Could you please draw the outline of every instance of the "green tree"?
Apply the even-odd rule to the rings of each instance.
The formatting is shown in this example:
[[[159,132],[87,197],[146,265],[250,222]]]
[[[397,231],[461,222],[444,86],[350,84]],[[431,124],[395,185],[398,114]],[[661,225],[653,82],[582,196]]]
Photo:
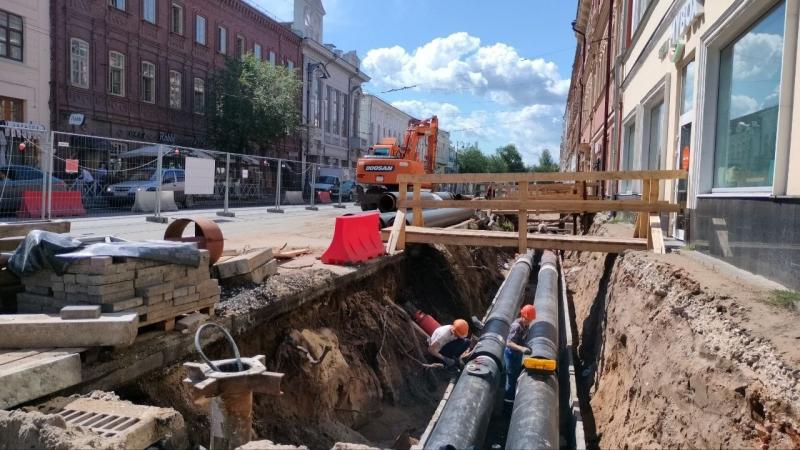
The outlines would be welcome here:
[[[299,100],[301,93],[301,82],[290,69],[261,61],[249,53],[242,60],[228,59],[224,67],[213,72],[209,80],[206,107],[207,126],[209,140],[216,148],[236,153],[245,153],[249,150],[268,148],[272,144],[295,131],[299,124]]]
[[[526,168],[521,155],[514,144],[509,144],[496,149],[496,155],[500,157],[504,162],[508,172],[525,172]]]
[[[505,160],[499,155],[495,154],[488,157],[487,172],[494,173],[504,173],[509,172],[508,166]]]
[[[476,145],[473,145],[460,152],[458,161],[460,173],[483,173],[487,172],[488,161],[487,158]]]
[[[550,152],[549,149],[544,149],[540,154],[538,164],[531,167],[531,172],[558,172],[560,169],[559,164],[554,161]]]

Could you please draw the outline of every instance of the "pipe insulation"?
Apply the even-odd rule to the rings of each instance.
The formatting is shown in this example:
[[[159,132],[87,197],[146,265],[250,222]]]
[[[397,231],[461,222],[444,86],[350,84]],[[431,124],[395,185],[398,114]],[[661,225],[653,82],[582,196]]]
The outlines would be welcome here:
[[[399,192],[386,192],[379,198],[378,207],[379,211],[383,213],[389,212],[393,212],[397,210],[397,200],[400,196]],[[426,191],[420,192],[420,200],[433,200],[440,201],[443,199],[436,194]],[[413,192],[407,192],[407,200],[409,201],[413,200]]]
[[[537,372],[524,369],[520,375],[506,442],[506,448],[511,449],[525,448],[548,449],[559,447],[559,387],[556,373]],[[542,256],[535,296],[536,319],[531,328],[526,344],[532,351],[532,357],[545,359],[558,360],[559,347],[558,328],[559,323],[558,304],[558,282],[557,259],[553,252],[545,251]]]
[[[497,396],[497,392],[504,375],[503,366],[503,353],[509,329],[523,302],[525,289],[528,284],[533,264],[533,253],[529,252],[517,259],[497,293],[492,303],[481,335],[469,361],[459,377],[427,441],[423,444],[425,449],[453,449],[478,448],[482,446],[486,431]]]
[[[426,227],[445,227],[457,224],[475,217],[475,210],[464,208],[438,208],[423,210],[423,222]],[[396,212],[381,213],[379,221],[381,228],[391,227],[394,223]],[[406,212],[406,225],[412,225],[414,216],[413,212]]]

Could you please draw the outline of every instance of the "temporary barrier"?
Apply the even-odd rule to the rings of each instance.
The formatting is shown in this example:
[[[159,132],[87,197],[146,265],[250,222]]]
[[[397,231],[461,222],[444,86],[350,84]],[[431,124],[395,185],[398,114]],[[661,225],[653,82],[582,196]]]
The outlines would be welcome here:
[[[384,249],[378,227],[379,219],[379,213],[375,212],[337,217],[332,241],[329,247],[322,255],[321,261],[326,264],[332,264],[343,265],[359,263],[384,255]]]
[[[318,192],[317,193],[317,201],[320,203],[324,204],[328,204],[332,203],[330,192],[326,191],[320,191]]]
[[[68,191],[54,191],[52,194],[52,207],[51,217],[58,217],[82,216],[87,214],[81,200],[80,192]],[[42,211],[42,191],[24,191],[21,200],[20,206],[17,212],[17,217],[24,218],[40,218]]]
[[[131,210],[134,212],[156,212],[156,206],[157,192],[147,191],[138,191],[135,195],[135,200]],[[179,211],[174,199],[174,192],[170,191],[160,191],[160,212],[171,211]]]
[[[302,197],[302,191],[286,191],[284,199],[283,204],[288,205],[301,205],[305,203]]]

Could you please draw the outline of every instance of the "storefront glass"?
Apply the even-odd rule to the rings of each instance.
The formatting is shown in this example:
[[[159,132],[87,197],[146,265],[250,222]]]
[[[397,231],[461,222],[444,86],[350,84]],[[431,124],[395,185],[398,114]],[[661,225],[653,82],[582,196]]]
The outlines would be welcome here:
[[[714,188],[752,188],[772,186],[776,145],[779,88],[783,53],[785,6],[783,2],[762,18],[748,31],[722,50],[720,57],[719,92],[717,110],[717,126],[714,168]]]

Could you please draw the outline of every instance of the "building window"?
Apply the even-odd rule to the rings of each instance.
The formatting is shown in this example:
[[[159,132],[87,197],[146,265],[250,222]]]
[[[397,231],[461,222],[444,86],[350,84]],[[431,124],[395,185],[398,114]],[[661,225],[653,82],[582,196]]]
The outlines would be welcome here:
[[[341,93],[340,98],[341,96],[340,104],[341,102],[340,110],[341,108],[341,119],[342,123],[341,128],[341,134],[343,137],[347,137],[347,105],[348,105],[347,100],[347,94]]]
[[[182,5],[173,2],[171,9],[171,16],[170,31],[179,35],[183,35],[184,31],[184,10]]]
[[[175,109],[181,109],[182,105],[182,96],[181,73],[177,71],[171,70],[169,73],[170,108]]]
[[[682,94],[681,101],[681,110],[680,114],[683,115],[694,110],[694,97],[695,87],[696,71],[695,62],[691,61],[687,65],[683,67],[681,77]]]
[[[141,67],[142,75],[141,83],[142,97],[142,101],[149,103],[155,103],[155,73],[156,69],[154,64],[143,60]]]
[[[195,42],[206,46],[206,21],[205,17],[197,15],[196,17],[195,30]]]
[[[260,61],[262,58],[262,46],[256,43],[254,45],[253,52],[254,56]]]
[[[339,123],[340,119],[339,112],[339,103],[340,103],[339,99],[340,93],[336,90],[332,90],[332,113],[333,115],[331,119],[332,127],[332,134],[339,134]]]
[[[276,54],[272,51],[270,51],[269,54],[269,62],[273,67],[276,63]]]
[[[77,87],[85,88],[89,88],[89,44],[82,40],[73,37],[70,42],[70,84]]]
[[[235,44],[235,55],[240,61],[244,59],[245,53],[246,45],[244,37],[237,34]]]
[[[217,51],[222,54],[226,54],[227,50],[227,31],[224,27],[220,26],[218,27],[217,40],[218,45],[217,47]]]
[[[321,127],[322,125],[323,98],[324,97],[323,90],[323,79],[318,79],[316,84],[317,84],[316,94],[317,102],[314,122],[316,127]]]
[[[109,83],[108,90],[109,94],[119,96],[125,96],[125,55],[119,52],[111,51],[109,54]]]
[[[154,24],[156,23],[156,0],[143,0],[143,18],[144,20]]]
[[[664,129],[663,125],[664,113],[664,102],[659,100],[649,111],[649,116],[648,120],[649,127],[648,138],[647,153],[643,158],[643,162],[645,170],[659,170],[661,165],[661,157],[663,153],[663,133]]]
[[[288,60],[287,58],[287,62],[286,65],[289,70],[293,70],[294,68],[294,64],[292,60]]]
[[[622,170],[627,171],[634,170],[635,138],[636,128],[634,119],[630,123],[624,126],[623,135],[623,151]],[[620,193],[631,193],[633,181],[631,180],[623,180],[620,184]]]
[[[0,10],[0,57],[6,58],[19,61],[23,61],[23,20],[21,16],[13,14]]]
[[[203,79],[199,78],[194,78],[194,88],[193,109],[196,114],[205,114],[205,83]]]
[[[778,104],[783,52],[785,10],[785,3],[781,3],[759,21],[750,29],[721,51],[718,94],[716,141],[714,159],[714,188],[739,188],[772,187],[777,136]]]
[[[324,114],[325,132],[331,132],[331,112],[330,108],[332,88],[329,86],[327,86],[323,107]]]
[[[632,0],[632,6],[631,31],[631,35],[633,35],[637,29],[640,24],[642,19],[651,3],[656,3],[652,0]]]
[[[120,10],[125,10],[125,0],[108,0],[108,4],[113,7]]]
[[[23,107],[23,100],[14,98],[4,97],[0,97],[0,120],[20,122],[24,122]]]

